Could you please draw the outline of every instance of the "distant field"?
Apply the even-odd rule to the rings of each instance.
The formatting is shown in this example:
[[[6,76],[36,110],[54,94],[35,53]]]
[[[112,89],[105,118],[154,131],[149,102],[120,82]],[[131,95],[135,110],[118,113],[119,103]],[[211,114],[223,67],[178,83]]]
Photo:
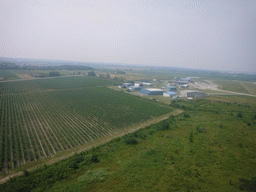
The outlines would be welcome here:
[[[244,86],[245,89],[251,94],[256,95],[256,83],[252,82],[240,82],[241,85]]]
[[[67,89],[81,88],[97,86],[102,86],[116,84],[116,82],[111,80],[107,80],[103,79],[90,77],[77,76],[75,77],[55,78],[51,78],[39,79],[23,81],[9,82],[2,83],[0,88],[0,92],[3,93],[13,93],[32,92],[37,92],[54,90]]]
[[[11,80],[18,79],[20,78],[11,71],[9,70],[0,70],[0,77],[6,78],[4,79],[7,80]]]
[[[113,81],[108,81],[96,78],[74,77],[67,78],[34,80],[1,83],[0,122],[1,139],[0,142],[0,156],[2,157],[0,163],[2,170],[8,170],[33,161],[54,155],[61,151],[68,150],[72,148],[116,132],[151,118],[162,115],[171,111],[171,109],[138,97],[112,90],[103,86],[113,84]]]
[[[219,89],[230,91],[242,93],[246,93],[247,94],[249,93],[246,88],[243,85],[242,86],[240,82],[236,81],[229,81],[215,80],[214,83],[217,83],[215,84],[219,85]]]
[[[256,105],[256,98],[254,97],[238,95],[212,95],[208,98],[206,99],[212,100],[223,101],[237,103],[243,104]]]

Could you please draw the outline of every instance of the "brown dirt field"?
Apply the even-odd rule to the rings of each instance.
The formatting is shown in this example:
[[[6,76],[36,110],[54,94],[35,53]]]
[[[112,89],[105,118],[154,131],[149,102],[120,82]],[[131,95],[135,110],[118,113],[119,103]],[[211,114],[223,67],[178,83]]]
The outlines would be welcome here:
[[[14,74],[16,75],[21,79],[36,79],[32,76],[27,74]]]

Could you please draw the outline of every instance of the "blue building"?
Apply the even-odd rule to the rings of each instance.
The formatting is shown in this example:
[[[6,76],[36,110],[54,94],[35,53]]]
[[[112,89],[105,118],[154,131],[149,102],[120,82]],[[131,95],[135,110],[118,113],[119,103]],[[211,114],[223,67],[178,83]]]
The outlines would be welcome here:
[[[171,97],[176,96],[176,93],[174,92],[167,92],[163,93],[163,96],[166,97]]]

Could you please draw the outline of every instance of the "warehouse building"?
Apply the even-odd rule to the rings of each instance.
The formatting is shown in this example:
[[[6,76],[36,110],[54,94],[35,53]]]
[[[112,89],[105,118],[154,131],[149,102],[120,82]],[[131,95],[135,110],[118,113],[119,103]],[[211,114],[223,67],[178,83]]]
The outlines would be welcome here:
[[[154,88],[150,88],[148,89],[142,89],[141,92],[142,94],[151,95],[163,95],[164,91],[160,89]]]
[[[205,92],[197,91],[190,91],[188,92],[187,93],[187,97],[205,97],[208,95],[204,93]]]
[[[130,86],[129,89],[133,91],[142,91],[140,90],[144,87],[134,86]]]
[[[189,84],[188,83],[188,81],[176,81],[175,83],[179,85]]]
[[[135,84],[131,83],[123,83],[123,87],[126,88],[126,87],[133,86]]]
[[[164,90],[172,91],[176,91],[176,87],[174,86],[168,86],[164,88],[166,89]]]
[[[167,92],[163,93],[163,96],[166,97],[171,97],[176,96],[176,93],[174,92]]]
[[[200,91],[194,90],[181,90],[180,93],[180,97],[204,97],[209,96],[205,93]]]

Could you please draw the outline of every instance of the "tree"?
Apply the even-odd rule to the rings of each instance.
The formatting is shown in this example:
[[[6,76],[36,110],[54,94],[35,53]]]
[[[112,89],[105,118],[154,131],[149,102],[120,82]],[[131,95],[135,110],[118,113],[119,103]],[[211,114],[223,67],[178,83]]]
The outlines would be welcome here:
[[[93,72],[95,71],[90,71],[92,72],[88,72],[88,76],[93,76],[93,77],[97,75]]]
[[[111,78],[109,74],[107,72],[106,77],[106,79],[110,79]]]

